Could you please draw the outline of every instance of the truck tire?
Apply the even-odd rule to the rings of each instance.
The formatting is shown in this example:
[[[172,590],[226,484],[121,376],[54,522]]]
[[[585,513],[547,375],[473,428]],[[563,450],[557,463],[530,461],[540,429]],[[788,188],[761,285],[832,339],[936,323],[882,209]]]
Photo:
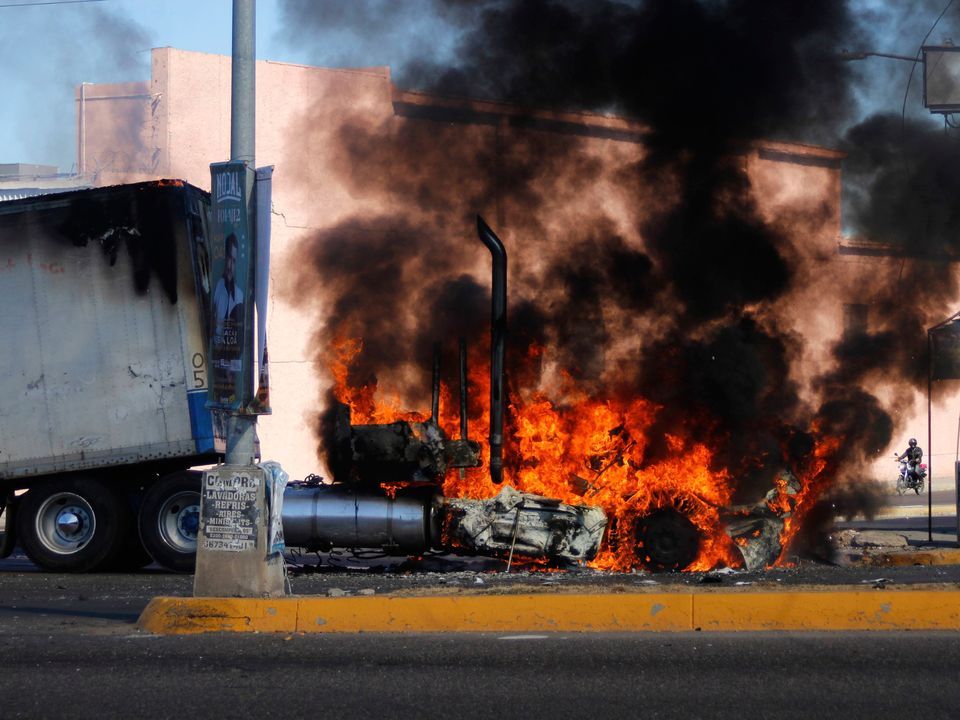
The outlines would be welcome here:
[[[17,528],[22,548],[28,557],[40,567],[50,571],[78,573],[109,568],[123,550],[130,524],[129,516],[119,496],[104,484],[90,477],[77,476],[53,479],[32,488],[20,498],[17,520]]]
[[[162,477],[149,488],[143,499],[139,515],[139,526],[140,538],[144,546],[157,563],[174,572],[194,572],[196,560],[196,547],[200,516],[200,498],[202,473],[195,471],[186,471]]]

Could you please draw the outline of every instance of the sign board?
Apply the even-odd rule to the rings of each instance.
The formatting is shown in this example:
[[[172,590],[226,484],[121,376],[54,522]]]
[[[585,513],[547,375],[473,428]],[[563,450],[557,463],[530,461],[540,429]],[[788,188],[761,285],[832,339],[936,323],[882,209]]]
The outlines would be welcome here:
[[[256,259],[255,282],[257,326],[257,387],[255,396],[247,409],[247,414],[271,414],[269,387],[269,375],[266,324],[269,295],[269,268],[272,210],[272,182],[273,166],[256,169]]]
[[[202,515],[203,531],[200,535],[202,549],[207,550],[234,552],[252,551],[256,548],[260,521],[258,502],[263,480],[262,474],[254,472],[213,470],[206,472],[203,477],[202,500],[204,511]]]
[[[288,477],[276,463],[265,463],[261,465],[221,465],[203,472],[200,504],[200,523],[198,533],[194,595],[200,597],[279,597],[286,593],[286,578],[284,566],[282,524],[282,495]]]
[[[254,185],[254,171],[244,161],[211,164],[212,198],[209,251],[211,293],[210,300],[210,319],[209,384],[208,407],[236,412],[247,405],[251,398],[253,381],[252,352],[254,293],[255,234],[251,219],[251,207]]]
[[[922,48],[924,67],[924,106],[934,113],[947,113],[960,112],[960,47],[948,46],[926,46]]]

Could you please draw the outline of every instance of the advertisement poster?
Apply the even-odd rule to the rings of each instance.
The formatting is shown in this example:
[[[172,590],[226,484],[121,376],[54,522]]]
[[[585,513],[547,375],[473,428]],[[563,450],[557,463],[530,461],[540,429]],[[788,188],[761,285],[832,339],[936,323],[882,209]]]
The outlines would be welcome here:
[[[254,239],[250,220],[255,171],[242,161],[211,164],[212,218],[209,241],[211,293],[210,300],[210,375],[208,407],[236,412],[247,405],[251,399],[253,383],[252,350],[254,298]]]
[[[272,185],[273,165],[256,169],[256,188],[255,193],[256,215],[256,264],[255,279],[257,335],[257,387],[255,396],[247,409],[248,414],[271,414],[269,387],[269,373],[266,326],[269,291],[269,271],[272,205]]]
[[[257,545],[259,522],[258,497],[261,492],[261,477],[259,473],[236,472],[232,470],[212,469],[203,474],[203,488],[200,544],[204,550],[235,552],[254,551]]]

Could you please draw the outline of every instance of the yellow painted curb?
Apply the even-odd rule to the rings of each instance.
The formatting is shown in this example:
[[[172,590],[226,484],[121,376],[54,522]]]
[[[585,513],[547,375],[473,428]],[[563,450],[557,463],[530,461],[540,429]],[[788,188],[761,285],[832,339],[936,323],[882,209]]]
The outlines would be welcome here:
[[[861,591],[832,591],[749,593],[735,594],[729,593],[703,594],[695,596],[693,623],[703,631],[759,630],[903,630],[960,629],[960,591],[889,591],[865,590]]]
[[[277,599],[238,599],[157,597],[148,604],[137,624],[140,629],[157,634],[185,634],[209,632],[290,632],[313,633],[403,632],[525,632],[540,631],[589,632],[791,630],[831,630],[960,629],[960,590],[846,590],[842,591],[622,594],[476,595],[421,597],[292,597]]]

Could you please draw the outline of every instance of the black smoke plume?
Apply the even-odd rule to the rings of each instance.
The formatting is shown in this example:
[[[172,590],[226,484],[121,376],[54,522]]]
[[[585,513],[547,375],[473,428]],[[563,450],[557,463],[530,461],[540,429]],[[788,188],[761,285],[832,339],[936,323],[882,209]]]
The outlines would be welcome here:
[[[644,124],[643,157],[618,175],[623,186],[635,190],[634,231],[643,247],[624,239],[615,222],[594,208],[572,227],[546,226],[541,211],[554,195],[600,176],[578,140],[524,135],[499,156],[488,146],[465,146],[439,122],[426,136],[402,125],[385,129],[347,121],[339,132],[344,185],[409,211],[402,217],[355,217],[321,233],[306,251],[327,284],[328,318],[316,338],[320,348],[345,329],[365,339],[365,353],[353,371],[363,379],[403,375],[402,390],[425,397],[428,348],[437,337],[485,337],[485,255],[468,233],[474,211],[509,198],[516,235],[529,241],[511,252],[510,358],[507,369],[512,393],[537,385],[543,365],[530,348],[547,343],[562,369],[589,392],[644,396],[662,406],[655,431],[703,438],[715,448],[717,465],[733,469],[742,496],[765,489],[778,469],[813,451],[813,431],[845,437],[835,460],[857,463],[889,443],[894,426],[886,409],[867,388],[872,380],[922,376],[916,353],[877,353],[904,324],[914,340],[933,297],[942,297],[952,286],[934,270],[935,290],[919,286],[922,299],[901,311],[898,295],[873,291],[876,306],[897,320],[837,344],[835,370],[812,383],[825,402],[813,402],[799,389],[801,340],[782,330],[780,303],[799,281],[797,237],[759,214],[743,159],[748,143],[761,139],[835,144],[860,104],[854,89],[860,72],[837,58],[840,49],[864,43],[867,35],[850,3],[837,0],[652,0],[641,2],[550,0],[438,0],[432,6],[460,32],[452,61],[438,62],[433,54],[412,60],[397,74],[403,86],[440,95],[490,99],[532,108],[619,114]],[[857,226],[876,240],[903,246],[915,232],[923,252],[938,253],[950,246],[955,202],[934,213],[958,177],[937,155],[890,138],[889,120],[875,119],[847,134],[850,166],[862,189],[853,199]],[[940,165],[941,177],[917,169],[889,177],[883,160],[893,144],[906,156]],[[290,19],[317,23],[312,3],[287,2]],[[487,177],[461,177],[457,168],[489,167]],[[647,461],[654,462],[665,447],[654,439]],[[923,177],[922,193],[911,200],[909,186]],[[420,364],[422,374],[402,373]]]

